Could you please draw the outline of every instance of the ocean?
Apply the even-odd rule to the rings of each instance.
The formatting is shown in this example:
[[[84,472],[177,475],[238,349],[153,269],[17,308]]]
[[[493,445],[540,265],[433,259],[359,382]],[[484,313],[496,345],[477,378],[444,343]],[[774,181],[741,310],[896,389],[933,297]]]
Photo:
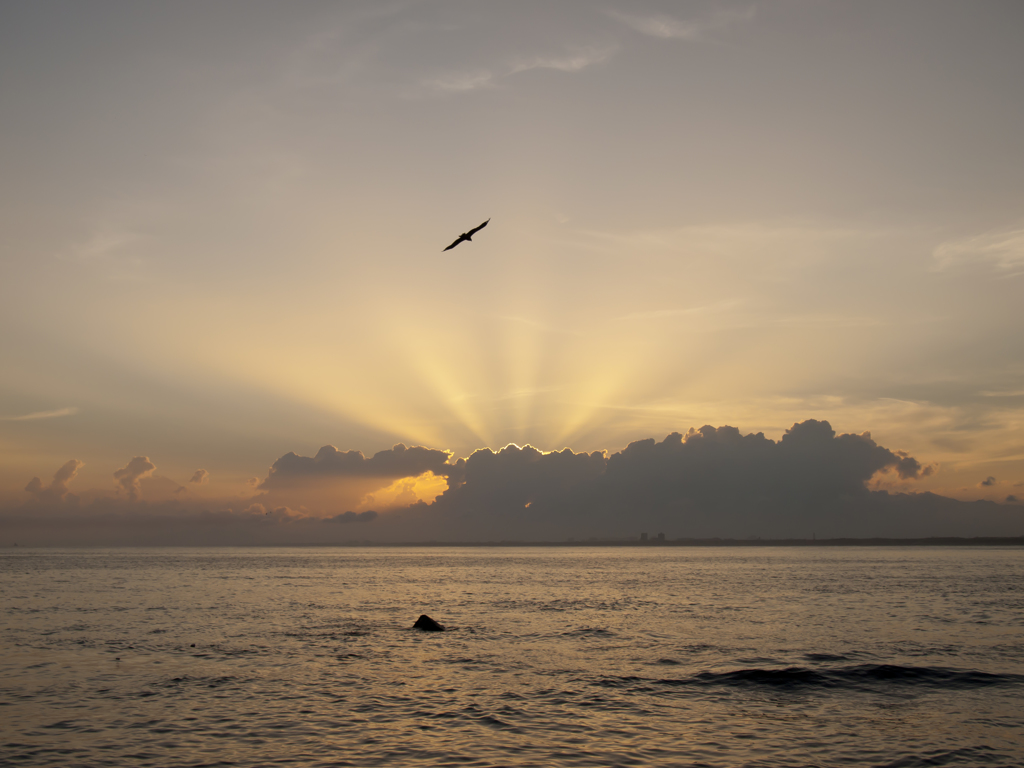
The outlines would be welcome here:
[[[689,548],[651,547],[157,549],[61,550],[5,549],[0,556],[0,764],[7,766],[851,766],[1024,766],[1024,548],[972,547]],[[445,625],[448,631],[428,634],[411,628],[423,612]]]

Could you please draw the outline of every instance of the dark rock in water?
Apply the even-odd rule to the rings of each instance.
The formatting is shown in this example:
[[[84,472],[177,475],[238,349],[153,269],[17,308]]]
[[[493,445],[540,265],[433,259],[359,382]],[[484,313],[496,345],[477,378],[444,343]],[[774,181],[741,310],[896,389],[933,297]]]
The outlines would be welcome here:
[[[424,614],[419,617],[414,624],[414,628],[426,631],[445,631],[445,627],[430,617]]]

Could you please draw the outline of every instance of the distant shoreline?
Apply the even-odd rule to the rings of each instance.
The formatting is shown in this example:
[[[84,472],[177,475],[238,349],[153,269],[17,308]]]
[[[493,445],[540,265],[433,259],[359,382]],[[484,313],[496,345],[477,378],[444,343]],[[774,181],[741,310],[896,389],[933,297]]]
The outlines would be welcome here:
[[[595,547],[631,547],[649,549],[669,547],[814,547],[867,546],[1024,546],[1024,536],[1018,537],[973,537],[879,538],[785,539],[746,539],[700,538],[657,541],[621,540],[590,540],[543,542],[519,541],[477,542],[418,542],[390,543],[365,542],[328,545],[309,544],[296,546],[376,547],[544,547],[550,548]]]

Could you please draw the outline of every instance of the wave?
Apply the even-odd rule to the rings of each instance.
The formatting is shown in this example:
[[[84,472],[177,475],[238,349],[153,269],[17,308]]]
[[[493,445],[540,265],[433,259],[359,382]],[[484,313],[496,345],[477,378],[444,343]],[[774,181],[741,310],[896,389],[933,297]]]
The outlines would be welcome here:
[[[1024,682],[1024,675],[1010,674],[996,674],[978,671],[936,667],[920,667],[884,664],[880,665],[859,665],[827,669],[796,666],[776,669],[752,668],[718,672],[707,671],[681,678],[645,678],[635,677],[603,678],[601,684],[610,687],[626,687],[639,686],[662,687],[686,686],[691,687],[758,687],[780,689],[854,689],[859,688],[876,690],[881,686],[913,686],[963,690],[995,686],[1018,685]]]
[[[560,633],[562,637],[613,637],[616,633],[608,629],[597,627],[583,627],[567,631]]]

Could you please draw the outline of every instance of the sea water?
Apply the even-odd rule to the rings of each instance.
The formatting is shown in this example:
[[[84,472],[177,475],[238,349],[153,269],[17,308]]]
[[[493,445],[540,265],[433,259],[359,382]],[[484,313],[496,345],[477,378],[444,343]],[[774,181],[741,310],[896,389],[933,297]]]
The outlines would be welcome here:
[[[1024,550],[1007,548],[693,548],[653,547],[4,550],[0,558],[0,764],[16,766],[867,766],[1024,765]],[[422,612],[448,627],[444,633],[426,633],[410,628]]]

